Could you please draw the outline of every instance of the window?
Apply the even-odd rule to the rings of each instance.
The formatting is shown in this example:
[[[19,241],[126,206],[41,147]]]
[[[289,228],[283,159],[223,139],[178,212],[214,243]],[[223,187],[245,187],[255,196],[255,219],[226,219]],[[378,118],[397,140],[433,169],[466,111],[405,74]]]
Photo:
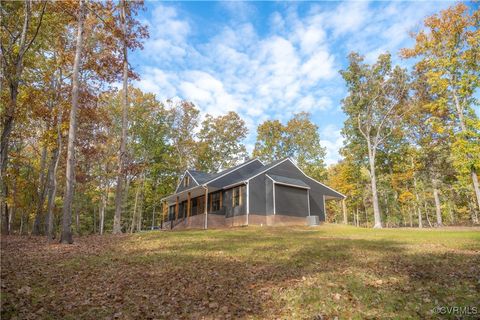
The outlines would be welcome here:
[[[232,205],[233,207],[240,206],[241,204],[241,187],[237,187],[233,189],[232,198]]]
[[[216,211],[220,210],[221,204],[221,193],[215,193],[211,194],[211,209],[212,211]]]
[[[198,209],[197,198],[195,198],[191,200],[191,215],[195,215],[198,214],[197,209]]]
[[[186,187],[189,185],[189,176],[187,175],[185,175],[183,182],[183,186]]]

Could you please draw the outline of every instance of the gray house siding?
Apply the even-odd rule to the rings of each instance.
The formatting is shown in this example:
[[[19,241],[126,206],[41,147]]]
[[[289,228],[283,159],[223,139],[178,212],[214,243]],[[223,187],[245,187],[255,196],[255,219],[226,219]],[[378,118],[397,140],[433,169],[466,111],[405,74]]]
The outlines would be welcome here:
[[[289,178],[297,179],[302,180],[309,184],[309,181],[304,181],[306,180],[304,175],[303,174],[294,164],[287,160],[276,166],[267,171],[266,174],[269,174],[281,176]]]
[[[323,194],[331,194],[337,196],[339,195],[335,193],[329,189],[321,185],[317,182],[305,176],[294,164],[287,160],[272,168],[267,171],[259,176],[251,180],[252,181],[257,179],[262,176],[265,177],[265,174],[281,176],[294,179],[298,179],[303,181],[311,188],[309,193],[310,203],[310,214],[313,215],[319,216],[320,221],[325,221],[324,209],[324,205]],[[293,212],[295,204],[291,203],[292,204],[285,204],[286,206],[285,210],[288,212]],[[266,212],[273,213],[273,207],[272,210]],[[266,200],[268,203],[268,196]]]
[[[250,208],[249,213],[251,214],[266,215],[267,211],[266,210],[266,204],[268,200],[266,196],[266,179],[269,179],[263,174],[262,174],[250,180],[249,181],[249,204]]]
[[[244,215],[246,214],[246,189],[245,185],[241,185],[241,190],[241,198],[242,200],[240,205],[233,207],[233,188],[225,190],[224,193],[223,204],[225,208],[225,217],[227,218]]]
[[[186,173],[182,178],[178,186],[177,192],[180,192],[191,188],[198,185],[195,181],[193,177],[187,172]],[[183,183],[186,176],[190,177],[189,178],[189,183],[187,186],[183,186]]]
[[[299,188],[292,187],[281,185],[275,185],[275,198],[276,214],[302,217],[306,217],[309,215],[308,208],[308,190]]]
[[[273,182],[271,179],[267,178],[265,180],[265,185],[266,205],[266,212],[271,213],[275,212],[274,211],[274,207],[273,188]]]

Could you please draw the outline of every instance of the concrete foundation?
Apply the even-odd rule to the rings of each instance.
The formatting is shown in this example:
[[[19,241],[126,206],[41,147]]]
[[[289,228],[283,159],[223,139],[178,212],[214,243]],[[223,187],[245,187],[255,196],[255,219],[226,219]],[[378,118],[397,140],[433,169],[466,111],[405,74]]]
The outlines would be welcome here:
[[[226,218],[222,215],[208,214],[208,218],[207,229],[234,227],[249,225],[283,226],[303,226],[308,225],[307,217],[302,217],[282,215],[263,215],[255,214],[243,215]],[[174,230],[189,229],[205,229],[205,214],[200,214],[198,215],[191,216],[181,221],[174,222]],[[164,229],[168,230],[171,229],[171,222],[164,222]]]

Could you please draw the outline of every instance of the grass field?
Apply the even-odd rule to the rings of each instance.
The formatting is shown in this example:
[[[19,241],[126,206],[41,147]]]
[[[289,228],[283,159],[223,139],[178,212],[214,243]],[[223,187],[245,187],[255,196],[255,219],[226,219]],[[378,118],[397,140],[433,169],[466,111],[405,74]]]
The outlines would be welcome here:
[[[480,230],[375,230],[333,225],[324,225],[316,228],[279,228],[253,227],[222,230],[165,232],[159,231],[119,236],[93,236],[76,238],[73,245],[46,244],[44,238],[30,238],[14,236],[2,238],[1,284],[2,318],[33,319],[177,319],[181,318],[226,319],[250,318],[257,319],[367,319],[390,318],[398,319],[419,318],[475,318],[475,307],[480,313]],[[446,307],[468,307],[456,312]],[[441,315],[435,312],[434,307],[444,307]]]

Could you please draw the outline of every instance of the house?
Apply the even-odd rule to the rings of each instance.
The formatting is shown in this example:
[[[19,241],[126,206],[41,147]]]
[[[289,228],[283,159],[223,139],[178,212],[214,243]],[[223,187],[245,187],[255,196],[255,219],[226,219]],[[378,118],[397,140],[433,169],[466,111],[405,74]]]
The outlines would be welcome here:
[[[232,168],[213,174],[192,170],[186,170],[182,176],[174,194],[168,196],[162,199],[164,206],[164,228],[205,228],[246,225],[305,225],[312,216],[317,216],[319,221],[325,221],[325,201],[334,199],[339,200],[345,199],[344,195],[306,175],[289,157],[266,165],[257,159],[252,159]]]

